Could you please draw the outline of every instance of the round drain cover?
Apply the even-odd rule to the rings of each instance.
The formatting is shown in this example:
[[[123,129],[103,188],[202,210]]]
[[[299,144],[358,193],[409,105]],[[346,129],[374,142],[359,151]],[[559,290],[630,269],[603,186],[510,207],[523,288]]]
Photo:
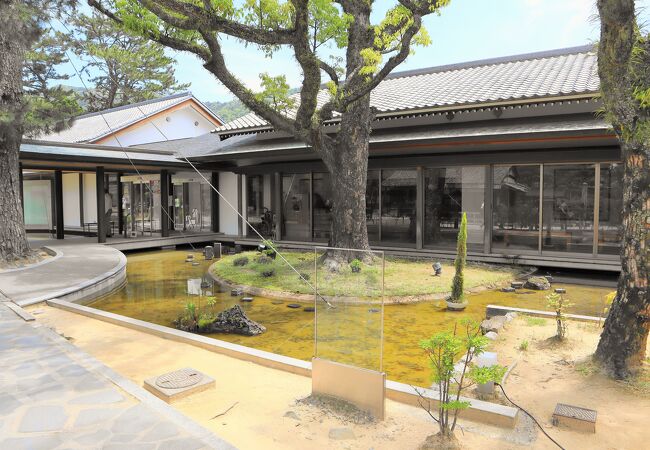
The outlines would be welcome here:
[[[192,386],[200,382],[203,377],[202,374],[195,370],[186,368],[164,374],[160,376],[156,379],[156,385],[162,388],[171,389],[179,389]]]

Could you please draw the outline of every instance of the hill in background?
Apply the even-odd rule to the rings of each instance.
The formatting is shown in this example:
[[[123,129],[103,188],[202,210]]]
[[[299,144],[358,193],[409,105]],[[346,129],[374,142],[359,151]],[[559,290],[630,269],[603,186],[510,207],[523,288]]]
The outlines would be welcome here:
[[[236,99],[231,101],[223,102],[203,102],[213,112],[220,117],[226,122],[228,122],[243,116],[249,112],[249,109],[244,106],[240,100]]]

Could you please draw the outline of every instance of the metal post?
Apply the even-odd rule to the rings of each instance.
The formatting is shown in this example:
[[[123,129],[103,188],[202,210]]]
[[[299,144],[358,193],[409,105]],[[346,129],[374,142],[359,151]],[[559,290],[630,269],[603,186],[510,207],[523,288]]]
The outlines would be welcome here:
[[[55,200],[56,234],[56,239],[64,239],[64,223],[63,200],[62,172],[61,170],[60,170],[55,170],[54,175],[55,196]]]
[[[102,243],[106,242],[106,234],[107,226],[105,218],[105,204],[104,167],[98,166],[96,169],[96,185],[97,207],[97,223],[98,243]]]
[[[170,233],[169,226],[169,175],[168,170],[164,169],[160,171],[160,184],[161,206],[161,237],[168,237]],[[153,202],[153,198],[151,201]]]
[[[121,180],[123,173],[117,173],[117,186],[118,220],[118,235],[122,235],[124,231],[124,220],[123,199],[123,186]]]
[[[489,254],[491,251],[492,225],[493,210],[493,173],[492,166],[488,164],[485,168],[484,206],[484,253]]]
[[[416,249],[423,249],[423,234],[424,216],[425,202],[424,195],[425,197],[424,188],[424,172],[423,167],[419,166],[416,170]]]
[[[542,252],[543,227],[543,211],[544,193],[543,189],[544,181],[544,164],[540,164],[540,176],[539,199],[539,209],[538,216],[539,214],[538,237],[538,253],[541,254]]]
[[[279,171],[273,174],[273,179],[272,186],[274,186],[272,192],[272,210],[274,211],[275,215],[276,226],[274,239],[278,240],[278,241],[282,239],[282,212],[283,208],[282,201],[282,175]]]
[[[239,214],[242,214],[242,175],[238,173],[236,177],[237,183],[237,207]],[[238,229],[238,236],[243,236],[243,225],[242,220],[240,216],[237,217]]]
[[[601,163],[595,163],[595,177],[594,184],[595,182],[594,203],[593,233],[593,255],[595,258],[598,254],[599,234],[599,219],[600,197],[601,192],[600,191],[601,167]]]

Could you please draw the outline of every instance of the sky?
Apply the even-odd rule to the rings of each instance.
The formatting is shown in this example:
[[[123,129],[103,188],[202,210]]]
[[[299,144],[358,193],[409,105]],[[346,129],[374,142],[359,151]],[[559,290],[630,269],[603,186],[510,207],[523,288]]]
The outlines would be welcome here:
[[[440,14],[426,17],[424,23],[432,39],[432,44],[425,48],[418,48],[394,72],[406,70],[576,46],[597,42],[599,32],[595,0],[451,0],[451,4],[441,10]],[[300,70],[291,53],[287,50],[278,52],[270,59],[252,46],[246,47],[232,39],[223,39],[222,44],[227,64],[232,72],[249,87],[255,90],[259,88],[259,73],[264,72],[274,75],[284,74],[292,87],[300,87]],[[224,86],[202,66],[199,60],[192,55],[174,51],[167,52],[176,59],[176,76],[180,82],[192,84],[189,89],[200,101],[227,101],[234,98]],[[390,0],[376,0],[373,17],[377,22],[394,2]],[[644,23],[650,0],[637,0],[637,10]],[[82,85],[75,76],[65,84]]]

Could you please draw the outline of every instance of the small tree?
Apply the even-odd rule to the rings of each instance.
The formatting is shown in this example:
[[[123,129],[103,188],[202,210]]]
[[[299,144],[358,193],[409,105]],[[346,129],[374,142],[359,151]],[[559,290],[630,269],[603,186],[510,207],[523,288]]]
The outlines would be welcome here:
[[[431,411],[431,403],[421,392],[416,389],[422,400],[420,404],[439,425],[439,433],[426,439],[427,443],[432,438],[444,443],[446,448],[454,448],[458,445],[454,433],[459,413],[470,406],[470,401],[461,400],[461,392],[475,384],[482,384],[501,381],[505,372],[505,367],[496,365],[485,367],[477,367],[473,361],[486,350],[489,340],[481,335],[479,325],[472,321],[467,319],[461,321],[462,332],[458,335],[456,326],[453,332],[444,332],[438,333],[420,343],[421,348],[425,351],[430,360],[433,371],[433,383],[437,385],[440,397],[437,407],[437,418]],[[455,368],[455,360],[461,352],[466,352],[460,361],[460,368]]]
[[[464,299],[464,277],[463,273],[466,262],[467,248],[467,224],[466,213],[463,212],[457,240],[457,253],[455,261],[455,274],[452,283],[451,298],[448,300],[455,303],[463,303]]]
[[[559,340],[564,340],[566,336],[567,325],[566,320],[566,309],[574,305],[569,302],[561,295],[557,293],[552,293],[546,296],[547,303],[547,307],[552,308],[556,314],[557,332],[555,337]]]

